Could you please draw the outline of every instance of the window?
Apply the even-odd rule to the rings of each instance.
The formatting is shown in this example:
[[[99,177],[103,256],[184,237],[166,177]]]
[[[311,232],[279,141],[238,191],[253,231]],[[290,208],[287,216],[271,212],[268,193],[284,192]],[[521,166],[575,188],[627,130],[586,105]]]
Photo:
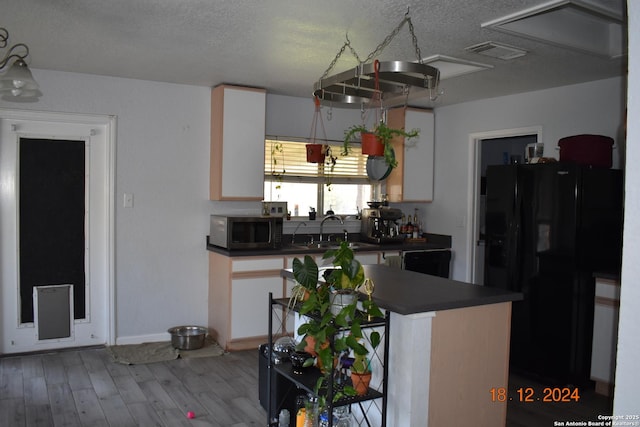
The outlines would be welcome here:
[[[323,164],[307,163],[305,141],[268,138],[265,142],[265,161],[264,166],[265,186],[264,190],[265,200],[278,201],[288,201],[288,208],[295,217],[295,207],[298,206],[298,216],[306,216],[311,206],[319,212],[333,210],[336,214],[353,215],[371,199],[372,186],[368,179],[366,171],[366,157],[361,155],[360,146],[353,147],[349,156],[341,156],[342,143],[337,141],[329,144],[333,156],[338,157],[332,171],[329,159]]]

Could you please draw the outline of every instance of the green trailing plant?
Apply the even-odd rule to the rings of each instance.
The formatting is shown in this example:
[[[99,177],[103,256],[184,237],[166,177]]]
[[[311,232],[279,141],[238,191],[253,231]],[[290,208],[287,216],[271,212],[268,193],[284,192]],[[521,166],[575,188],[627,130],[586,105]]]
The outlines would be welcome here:
[[[342,355],[351,353],[365,356],[370,352],[362,343],[365,337],[362,331],[362,325],[369,317],[380,318],[384,316],[373,300],[363,300],[359,309],[357,300],[342,308],[339,313],[333,314],[330,309],[332,291],[341,290],[356,290],[365,280],[363,267],[354,257],[353,251],[346,242],[341,242],[339,248],[327,250],[323,255],[323,259],[329,259],[334,268],[327,269],[323,276],[323,280],[319,280],[320,270],[312,257],[306,255],[304,260],[293,259],[293,274],[298,284],[306,289],[309,293],[308,299],[302,302],[299,313],[307,316],[306,322],[298,327],[297,333],[305,338],[298,346],[299,351],[307,347],[309,340],[313,345],[312,354],[315,353],[319,365],[323,367],[321,375],[315,387],[315,393],[320,396],[319,391],[325,386],[333,374],[334,362]],[[375,349],[381,341],[379,332],[373,330],[368,337],[370,348]],[[334,396],[334,401],[345,395],[355,395],[355,390],[351,387],[346,387]],[[316,361],[312,358],[306,360],[304,366],[312,366]]]
[[[414,129],[408,132],[403,129],[390,128],[384,121],[379,121],[373,130],[368,128],[364,125],[355,125],[346,130],[341,155],[346,156],[350,154],[350,144],[356,140],[356,137],[362,133],[372,133],[384,144],[384,157],[387,164],[393,168],[397,167],[397,162],[391,142],[394,137],[398,136],[402,136],[408,139],[414,138],[419,135],[419,129]]]
[[[325,184],[328,191],[331,191],[332,177],[337,160],[337,156],[334,155],[332,149],[330,145],[325,145],[325,157],[324,168],[323,172],[325,179]]]
[[[275,189],[280,190],[283,179],[283,177],[286,172],[284,168],[284,147],[282,143],[278,142],[272,142],[271,147],[271,176],[275,179],[276,183]]]

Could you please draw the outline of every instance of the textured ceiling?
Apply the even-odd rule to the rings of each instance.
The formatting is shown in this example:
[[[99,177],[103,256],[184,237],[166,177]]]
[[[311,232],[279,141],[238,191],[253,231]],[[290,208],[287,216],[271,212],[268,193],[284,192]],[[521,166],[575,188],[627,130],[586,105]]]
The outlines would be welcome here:
[[[10,43],[24,42],[32,53],[27,61],[32,68],[65,71],[206,86],[229,83],[266,88],[269,93],[310,97],[314,84],[327,68],[347,37],[362,60],[401,22],[408,7],[423,58],[440,54],[493,65],[493,69],[445,80],[440,84],[445,93],[435,104],[419,101],[413,105],[437,106],[624,75],[626,71],[626,57],[611,59],[583,53],[483,28],[480,24],[546,2],[539,0],[306,0],[0,0],[0,25],[10,32]],[[465,47],[490,40],[513,45],[527,50],[529,55],[510,61],[490,58],[464,51]],[[406,25],[377,59],[411,61],[417,59]],[[346,50],[333,70],[342,71],[357,65],[354,57]],[[620,11],[626,3],[622,0],[600,0],[596,2],[609,9]]]

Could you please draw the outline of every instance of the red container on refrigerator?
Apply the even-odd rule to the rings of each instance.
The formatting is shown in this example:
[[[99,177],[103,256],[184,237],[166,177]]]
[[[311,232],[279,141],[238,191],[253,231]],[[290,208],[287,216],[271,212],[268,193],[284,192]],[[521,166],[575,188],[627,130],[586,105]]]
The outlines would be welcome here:
[[[585,165],[598,167],[611,168],[612,164],[612,149],[614,141],[610,137],[599,135],[582,134],[562,138],[557,142],[560,149],[560,162],[571,162]]]

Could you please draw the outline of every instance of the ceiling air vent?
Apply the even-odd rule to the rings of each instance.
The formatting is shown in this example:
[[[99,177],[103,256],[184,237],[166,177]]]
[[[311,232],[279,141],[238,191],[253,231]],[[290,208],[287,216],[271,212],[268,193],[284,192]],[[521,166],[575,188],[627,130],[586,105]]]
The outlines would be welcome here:
[[[440,79],[442,80],[484,70],[493,68],[493,66],[491,65],[474,62],[458,58],[437,54],[422,59],[423,63],[430,65],[436,68],[440,71]]]
[[[488,41],[464,48],[465,50],[471,52],[487,56],[504,60],[511,60],[526,55],[527,51],[516,47],[504,44]]]

